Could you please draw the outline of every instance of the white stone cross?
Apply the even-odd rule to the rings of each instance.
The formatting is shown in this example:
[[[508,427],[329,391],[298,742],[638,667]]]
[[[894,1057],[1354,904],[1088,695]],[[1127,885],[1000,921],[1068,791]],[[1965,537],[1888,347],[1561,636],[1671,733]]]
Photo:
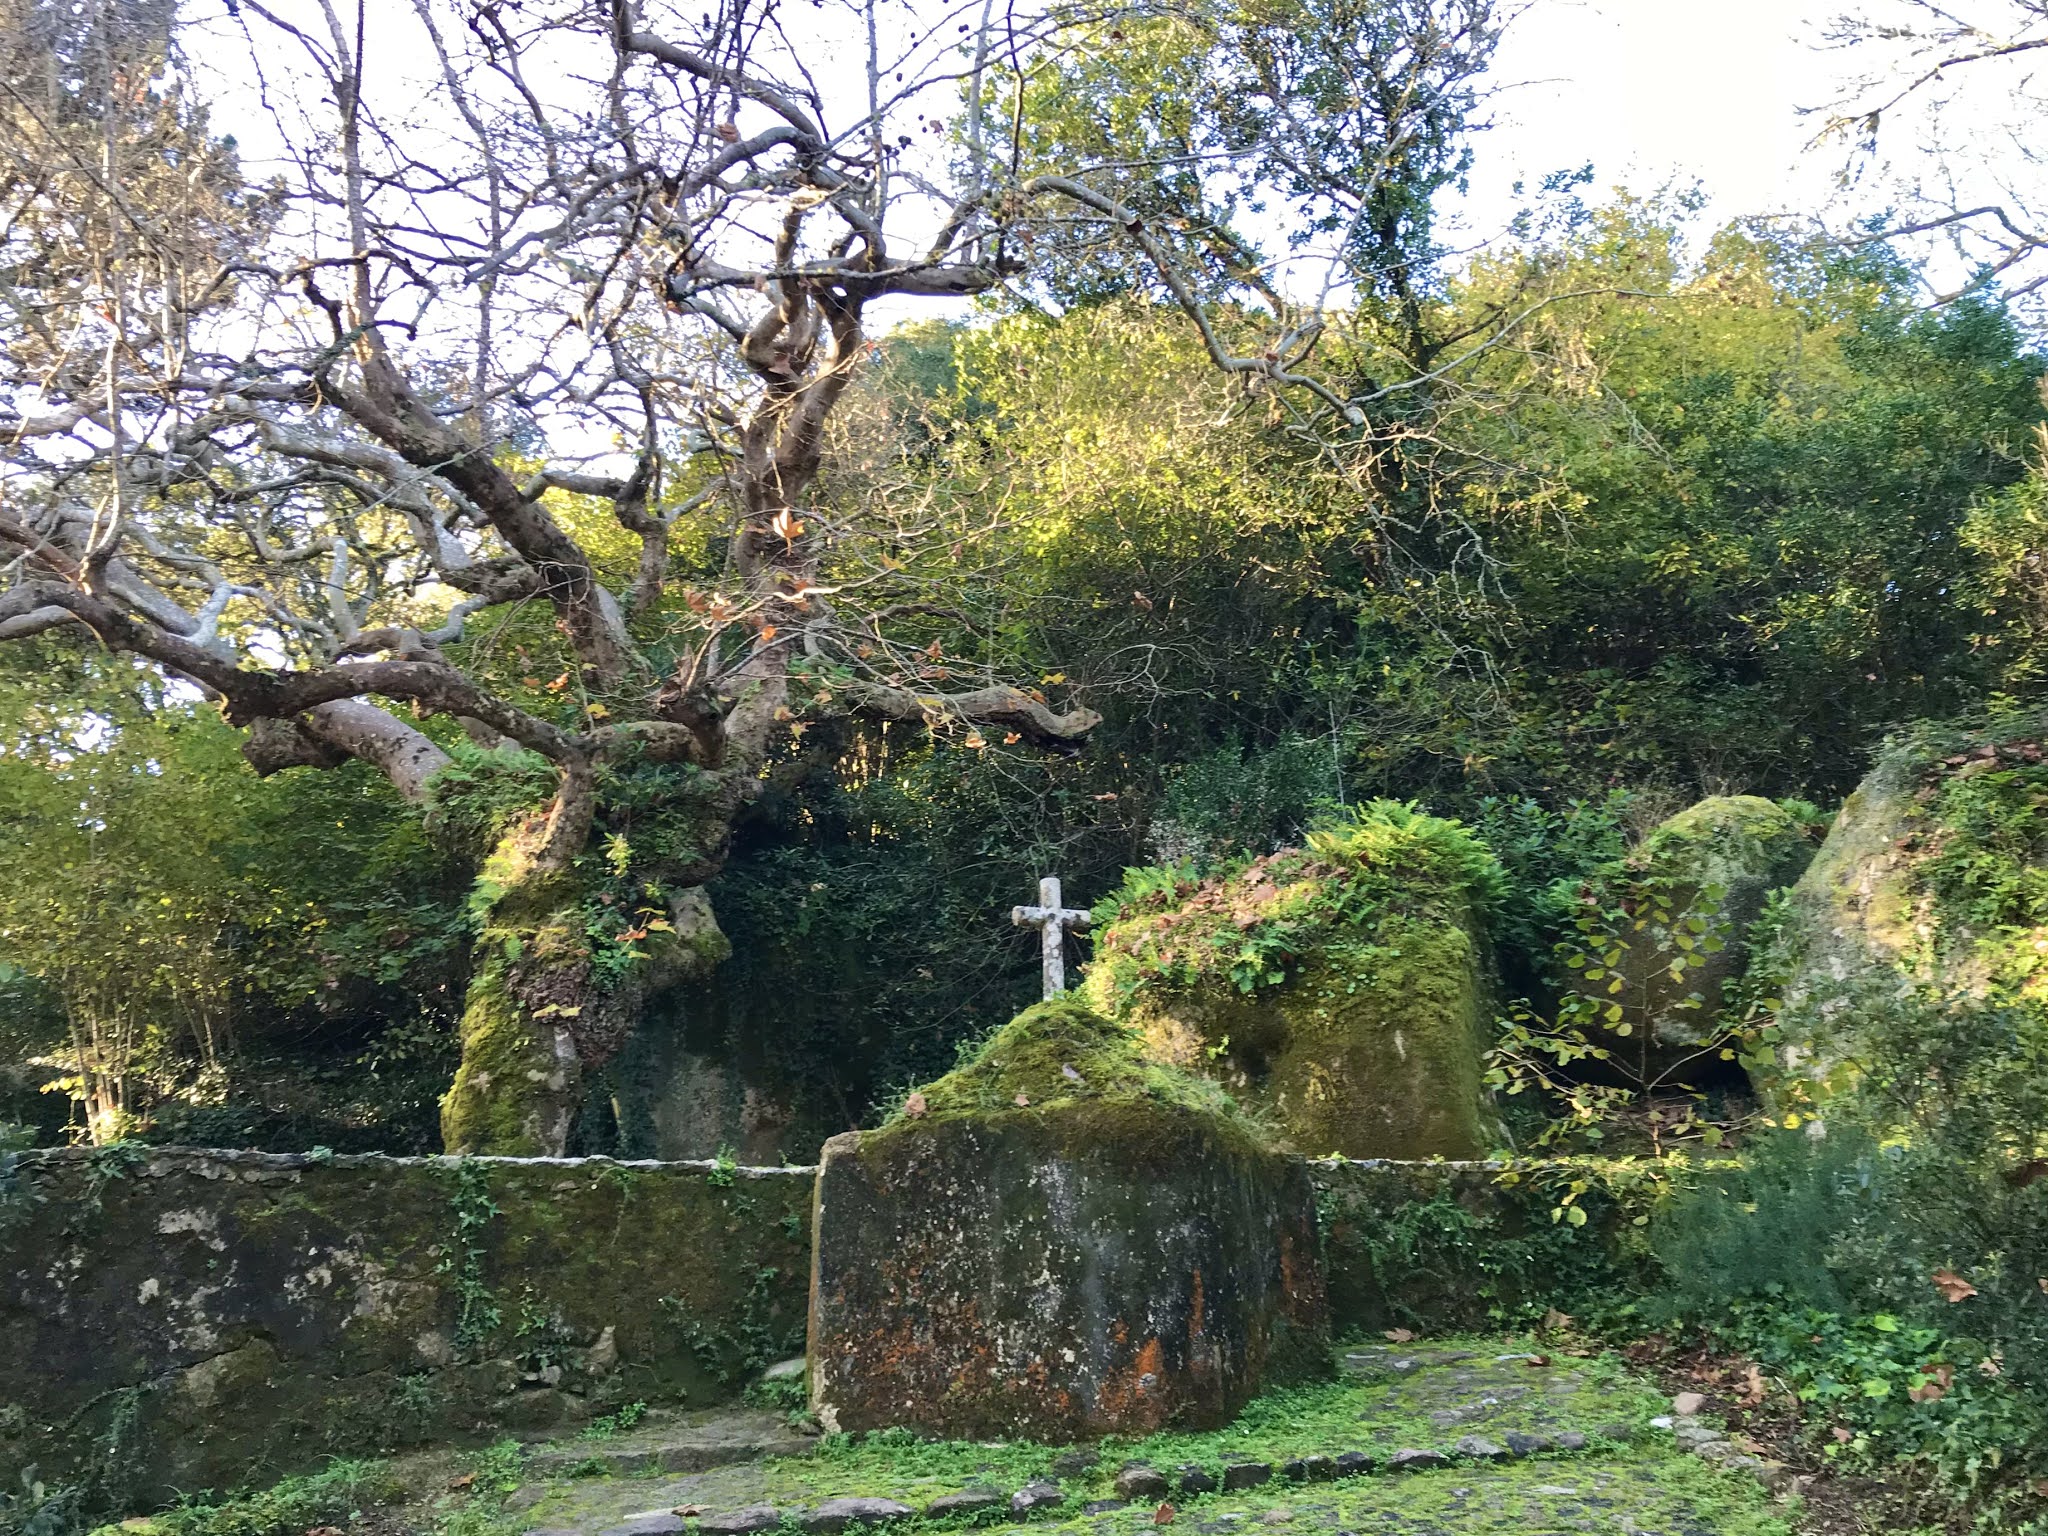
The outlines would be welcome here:
[[[1048,1000],[1065,992],[1064,963],[1065,930],[1089,928],[1092,920],[1089,911],[1063,908],[1061,886],[1059,878],[1048,876],[1039,881],[1039,905],[1013,907],[1012,922],[1020,926],[1036,926],[1041,930],[1043,995]]]

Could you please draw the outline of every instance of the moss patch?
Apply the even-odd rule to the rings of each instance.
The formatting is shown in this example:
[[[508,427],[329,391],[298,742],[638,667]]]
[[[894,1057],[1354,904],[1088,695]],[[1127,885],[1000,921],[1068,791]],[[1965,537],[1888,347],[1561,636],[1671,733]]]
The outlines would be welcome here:
[[[1235,1118],[1235,1103],[1208,1079],[1146,1058],[1141,1035],[1129,1027],[1112,1021],[1074,997],[1061,997],[1029,1007],[988,1038],[961,1066],[919,1090],[919,1113],[938,1116],[1079,1103],[1143,1102],[1170,1105]],[[910,1117],[905,1105],[898,1105],[888,1123],[900,1124]]]
[[[460,1027],[461,1062],[442,1104],[443,1144],[450,1152],[512,1156],[562,1155],[574,1116],[585,1095],[585,1074],[612,1059],[633,1031],[649,998],[691,977],[706,974],[731,953],[700,888],[668,893],[586,856],[572,870],[537,869],[533,854],[545,834],[544,818],[530,814],[503,835],[484,865],[471,901],[479,920],[477,959]]]
[[[1268,1392],[1219,1429],[1103,1440],[1079,1466],[1061,1448],[1029,1441],[927,1440],[902,1431],[828,1437],[812,1457],[722,1469],[691,1478],[555,1483],[527,1515],[533,1526],[597,1530],[633,1511],[691,1503],[716,1510],[764,1501],[790,1511],[836,1496],[880,1496],[920,1506],[939,1495],[978,1485],[1008,1492],[1038,1478],[1059,1481],[1067,1502],[1051,1519],[1031,1522],[1031,1531],[1136,1536],[1156,1530],[1152,1503],[1083,1515],[1083,1504],[1114,1498],[1113,1479],[1123,1463],[1137,1459],[1170,1473],[1190,1463],[1216,1472],[1226,1465],[1356,1449],[1449,1448],[1459,1435],[1576,1430],[1590,1437],[1585,1452],[1541,1454],[1506,1465],[1459,1464],[1429,1472],[1301,1485],[1275,1479],[1259,1488],[1189,1497],[1175,1494],[1173,1526],[1212,1536],[1231,1530],[1394,1532],[1401,1536],[1522,1536],[1526,1532],[1631,1530],[1657,1536],[1788,1536],[1791,1523],[1754,1482],[1680,1453],[1649,1419],[1669,1409],[1661,1394],[1612,1355],[1566,1358],[1535,1368],[1525,1362],[1536,1346],[1526,1338],[1495,1335],[1410,1344],[1337,1381]],[[910,1529],[952,1529],[1007,1520],[1000,1514],[911,1523]]]
[[[1499,1140],[1480,1065],[1494,1014],[1484,920],[1499,898],[1503,878],[1491,855],[1459,824],[1379,801],[1310,836],[1307,846],[1240,863],[1199,881],[1180,871],[1132,871],[1119,895],[1096,914],[1103,928],[1087,981],[1088,999],[1143,1035],[1150,1059],[1214,1076],[1301,1153],[1375,1157],[1476,1157]]]

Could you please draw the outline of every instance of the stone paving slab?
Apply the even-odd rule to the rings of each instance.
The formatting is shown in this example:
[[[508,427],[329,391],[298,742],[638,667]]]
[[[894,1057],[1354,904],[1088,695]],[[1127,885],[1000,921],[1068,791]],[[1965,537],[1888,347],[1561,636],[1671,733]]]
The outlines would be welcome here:
[[[1792,1526],[1754,1477],[1694,1455],[1674,1432],[1663,1398],[1612,1360],[1545,1358],[1489,1341],[1359,1348],[1340,1354],[1338,1384],[1268,1399],[1228,1430],[1089,1449],[872,1442],[810,1458],[774,1456],[678,1476],[553,1477],[514,1494],[518,1528],[555,1536],[738,1536],[749,1529],[860,1530],[830,1500],[873,1499],[872,1527],[906,1521],[943,1499],[980,1487],[998,1498],[952,1502],[922,1520],[928,1530],[1009,1524],[1056,1536],[1323,1536],[1788,1536]],[[1128,1476],[1134,1450],[1158,1476]],[[1159,1526],[1157,1487],[1175,1511]]]
[[[545,1480],[583,1474],[629,1477],[655,1473],[684,1473],[777,1457],[802,1457],[815,1447],[816,1438],[791,1429],[781,1416],[766,1411],[714,1410],[659,1417],[640,1427],[599,1440],[566,1441],[529,1451],[525,1464],[528,1475]]]
[[[1510,1432],[1533,1435],[1600,1434],[1607,1439],[1626,1440],[1637,1426],[1603,1417],[1589,1397],[1600,1392],[1580,1362],[1521,1351],[1482,1351],[1435,1345],[1344,1352],[1339,1370],[1370,1388],[1371,1403],[1360,1424],[1368,1439],[1412,1441],[1425,1423],[1446,1441],[1471,1433],[1497,1440]]]

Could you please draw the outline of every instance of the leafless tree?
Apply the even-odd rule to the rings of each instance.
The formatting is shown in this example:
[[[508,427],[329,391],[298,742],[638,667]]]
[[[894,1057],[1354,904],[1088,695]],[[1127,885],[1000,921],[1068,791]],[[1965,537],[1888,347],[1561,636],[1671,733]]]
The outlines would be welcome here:
[[[0,0],[10,39],[0,200],[0,292],[8,340],[0,387],[0,639],[69,632],[147,659],[217,702],[259,772],[366,760],[422,805],[510,786],[479,881],[482,937],[443,1129],[453,1150],[560,1151],[588,1069],[615,1050],[651,991],[720,959],[724,944],[701,888],[723,862],[732,830],[810,724],[854,716],[1043,750],[1074,751],[1100,718],[964,660],[928,551],[954,534],[927,499],[838,505],[817,496],[829,422],[870,347],[871,315],[1029,282],[1037,250],[1114,243],[1200,331],[1217,366],[1282,400],[1313,430],[1355,434],[1399,390],[1318,351],[1328,314],[1359,286],[1357,229],[1397,154],[1322,176],[1296,154],[1295,202],[1329,201],[1335,279],[1291,284],[1221,212],[1316,114],[1313,105],[1189,145],[1201,209],[1138,211],[1128,193],[1145,168],[1113,146],[1053,168],[1023,165],[1016,117],[1027,81],[1105,40],[1113,12],[968,0],[913,9],[720,0],[708,10],[604,0],[544,8],[509,0],[244,0],[187,21],[183,67],[166,70],[170,10],[89,0]],[[1458,26],[1407,0],[1401,46],[1380,57],[1375,131],[1392,146],[1467,85],[1495,37],[1484,0],[1455,0]],[[240,80],[206,115],[179,83],[212,75]],[[430,722],[458,721],[474,749]]]
[[[1820,140],[1844,146],[1851,154],[1844,180],[1889,182],[1903,199],[1903,212],[1876,232],[1881,239],[1939,238],[1948,241],[1959,267],[1958,276],[1936,295],[1943,302],[1995,286],[2017,300],[2048,288],[2048,184],[2044,184],[2043,126],[2048,123],[2048,97],[2039,72],[2048,59],[2048,0],[1882,0],[1836,19],[1823,35],[1859,65],[1842,97],[1823,113]]]

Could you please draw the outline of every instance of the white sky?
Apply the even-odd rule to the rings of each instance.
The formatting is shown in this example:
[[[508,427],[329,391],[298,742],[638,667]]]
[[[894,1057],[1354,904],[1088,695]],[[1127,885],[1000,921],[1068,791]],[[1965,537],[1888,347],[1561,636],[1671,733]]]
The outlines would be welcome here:
[[[1816,212],[1828,196],[1837,158],[1829,149],[1802,153],[1815,124],[1799,117],[1798,108],[1824,106],[1833,94],[1841,56],[1813,49],[1817,23],[1852,0],[1544,0],[1511,28],[1493,71],[1496,81],[1515,87],[1498,103],[1496,130],[1482,137],[1466,218],[1477,230],[1499,221],[1512,181],[1593,162],[1596,178],[1589,195],[1621,184],[1645,193],[1670,180],[1699,181],[1712,200],[1707,213],[1714,222],[1752,213]]]

